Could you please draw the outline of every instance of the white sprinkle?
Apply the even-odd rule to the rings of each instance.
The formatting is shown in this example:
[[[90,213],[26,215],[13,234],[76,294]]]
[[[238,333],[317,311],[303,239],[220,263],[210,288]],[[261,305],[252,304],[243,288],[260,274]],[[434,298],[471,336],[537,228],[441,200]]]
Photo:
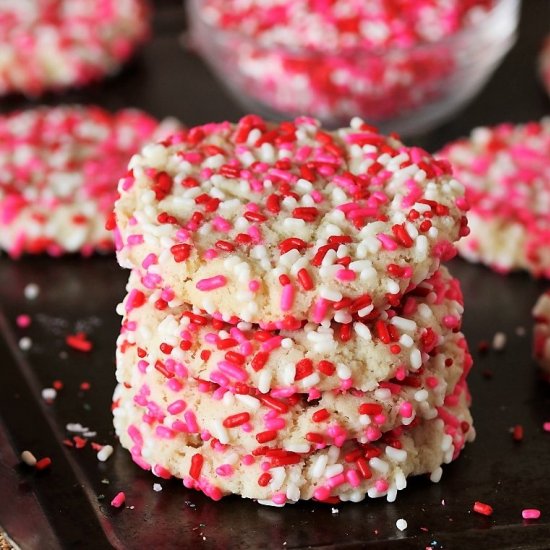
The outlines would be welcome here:
[[[337,515],[339,514],[339,510],[340,509],[336,508],[331,507],[331,512],[333,515]]]
[[[405,531],[403,530],[407,529],[408,525],[406,520],[402,518],[401,518],[396,521],[396,527],[401,531]]]
[[[418,402],[422,402],[427,400],[429,396],[429,392],[425,389],[421,389],[421,390],[416,391],[414,395],[414,399]]]
[[[506,335],[502,332],[496,332],[493,338],[492,345],[492,346],[494,350],[499,351],[503,350],[506,345],[506,339],[507,341]]]
[[[410,356],[411,369],[418,370],[422,365],[422,358],[420,350],[416,348],[415,348],[411,351]]]
[[[397,449],[389,445],[385,448],[385,453],[388,457],[396,462],[404,462],[407,458],[408,454],[406,450],[402,449]]]
[[[441,467],[437,467],[434,471],[431,472],[430,476],[430,480],[434,483],[438,483],[441,479],[443,471]]]
[[[29,283],[31,284],[26,285],[24,289],[24,294],[25,298],[29,300],[33,300],[37,298],[40,292],[40,288],[37,284],[33,283]]]
[[[66,430],[70,432],[76,433],[80,433],[88,431],[88,427],[84,427],[79,423],[68,423],[66,426]]]
[[[57,391],[55,389],[51,388],[43,388],[41,394],[43,399],[47,401],[54,401],[57,395]]]
[[[97,459],[102,462],[105,462],[112,455],[114,450],[112,446],[110,445],[105,445],[98,451],[97,455]]]
[[[24,337],[20,339],[18,344],[20,349],[24,351],[25,351],[29,350],[32,346],[32,340],[28,337]]]
[[[21,460],[27,465],[32,467],[35,466],[37,461],[35,457],[30,451],[26,450],[21,453]]]
[[[162,485],[158,483],[154,483],[153,486],[153,491],[158,492],[162,491]]]
[[[404,318],[398,316],[394,316],[390,322],[399,329],[403,331],[407,331],[412,332],[416,330],[417,326],[416,322],[412,320]]]
[[[364,324],[359,322],[355,322],[353,326],[356,333],[359,337],[367,341],[373,340],[372,339],[372,335],[369,328]]]

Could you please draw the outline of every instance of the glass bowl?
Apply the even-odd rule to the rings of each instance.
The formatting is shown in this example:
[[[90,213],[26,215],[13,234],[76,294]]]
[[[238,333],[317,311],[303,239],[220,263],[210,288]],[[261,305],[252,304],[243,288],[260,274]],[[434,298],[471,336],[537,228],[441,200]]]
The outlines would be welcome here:
[[[358,116],[385,132],[395,131],[402,134],[416,134],[427,130],[448,118],[467,103],[484,85],[515,41],[520,0],[498,0],[491,10],[460,31],[435,42],[423,42],[406,49],[393,47],[382,49],[355,48],[323,51],[264,46],[254,39],[241,33],[212,26],[203,16],[202,0],[188,0],[188,10],[191,42],[243,109],[276,121],[306,115],[318,118],[328,127],[348,126],[351,117]]]

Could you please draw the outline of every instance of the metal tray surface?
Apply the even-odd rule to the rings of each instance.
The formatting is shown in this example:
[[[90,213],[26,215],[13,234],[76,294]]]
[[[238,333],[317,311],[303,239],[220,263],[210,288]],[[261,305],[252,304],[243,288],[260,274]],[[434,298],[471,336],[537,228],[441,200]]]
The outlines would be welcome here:
[[[531,356],[531,307],[548,284],[521,273],[503,277],[485,268],[454,259],[450,269],[461,281],[466,301],[465,330],[476,362],[470,378],[477,438],[455,463],[445,467],[442,482],[433,485],[426,477],[413,479],[392,505],[382,499],[332,506],[309,502],[278,508],[265,507],[234,496],[216,503],[175,481],[158,479],[134,465],[126,451],[118,447],[112,429],[110,406],[114,382],[114,345],[120,322],[114,308],[123,296],[128,273],[118,267],[113,257],[26,258],[17,262],[2,256],[0,260],[0,524],[23,549],[92,548],[156,549],[165,548],[426,548],[550,548],[550,436],[541,426],[550,419],[550,386],[541,379]],[[100,86],[46,98],[46,103],[95,103],[111,108],[136,105],[158,116],[175,115],[188,124],[237,118],[241,113],[194,54],[181,48],[184,19],[179,2],[158,1],[154,38],[128,68]],[[549,112],[550,104],[535,78],[535,57],[550,20],[550,5],[544,0],[524,1],[519,41],[480,96],[454,119],[430,134],[417,136],[416,141],[431,150],[481,124],[536,119]],[[65,426],[76,421],[98,434],[89,440],[115,445],[115,453],[106,463],[99,463],[89,442],[83,449],[68,448],[62,441],[69,435]],[[52,459],[52,467],[39,473],[20,464],[19,454],[26,449]],[[86,354],[66,347],[65,336],[82,330],[93,342],[93,350]],[[503,351],[478,352],[480,342],[490,342],[499,330],[507,335],[507,345]],[[65,385],[52,404],[45,403],[40,392],[58,379]],[[489,518],[471,512],[475,500],[491,503],[495,513]],[[525,522],[521,517],[522,508],[540,508],[543,513],[539,521]],[[0,104],[3,111],[36,103],[11,97]],[[120,489],[126,492],[126,507],[116,510],[108,503]],[[522,442],[513,441],[509,428],[521,423],[526,434]],[[35,300],[25,299],[24,288],[34,282],[41,289]],[[25,329],[17,327],[16,318],[22,313],[32,316],[32,325]],[[32,339],[30,350],[22,350],[18,344],[23,336]],[[402,533],[394,525],[399,517],[407,520],[408,528]],[[153,482],[162,484],[162,492],[152,491]]]

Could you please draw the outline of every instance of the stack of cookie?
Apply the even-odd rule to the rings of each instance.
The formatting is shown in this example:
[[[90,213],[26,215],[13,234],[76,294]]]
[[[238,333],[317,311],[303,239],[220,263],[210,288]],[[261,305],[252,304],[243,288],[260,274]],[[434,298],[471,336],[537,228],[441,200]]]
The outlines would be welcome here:
[[[448,163],[434,159],[421,149],[405,147],[396,137],[384,137],[357,118],[347,128],[327,133],[311,118],[270,125],[257,116],[246,116],[236,124],[222,123],[193,128],[174,139],[147,146],[131,160],[129,175],[120,182],[116,208],[118,261],[131,270],[125,301],[118,308],[124,320],[117,344],[117,387],[114,398],[115,428],[123,446],[129,449],[135,462],[160,477],[181,477],[186,487],[198,489],[216,500],[231,492],[274,506],[305,499],[333,502],[383,496],[392,501],[411,475],[429,473],[433,482],[441,478],[441,465],[455,459],[467,441],[474,438],[465,379],[472,362],[460,328],[463,309],[460,287],[441,263],[454,255],[454,242],[468,232],[462,186],[451,177]]]

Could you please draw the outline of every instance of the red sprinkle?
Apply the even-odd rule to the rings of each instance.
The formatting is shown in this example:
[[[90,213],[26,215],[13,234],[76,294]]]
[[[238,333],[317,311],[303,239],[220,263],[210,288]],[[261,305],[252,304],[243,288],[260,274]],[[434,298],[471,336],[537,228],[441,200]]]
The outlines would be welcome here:
[[[40,471],[46,469],[50,467],[52,463],[52,460],[48,457],[44,457],[36,462],[35,467],[36,469]]]
[[[476,500],[473,507],[473,511],[482,515],[489,516],[493,515],[493,509],[490,505],[477,501]]]
[[[250,414],[247,412],[242,412],[226,417],[223,422],[223,426],[227,428],[231,428],[239,426],[246,423],[250,420]]]
[[[119,508],[124,505],[126,498],[125,493],[121,491],[113,498],[110,505],[116,508]]]
[[[86,335],[83,333],[78,333],[74,335],[66,335],[66,344],[70,347],[78,351],[87,352],[91,351],[92,347],[92,343],[86,339]]]
[[[202,454],[198,453],[191,458],[191,463],[190,467],[189,474],[193,479],[198,479],[202,469],[204,461]]]

